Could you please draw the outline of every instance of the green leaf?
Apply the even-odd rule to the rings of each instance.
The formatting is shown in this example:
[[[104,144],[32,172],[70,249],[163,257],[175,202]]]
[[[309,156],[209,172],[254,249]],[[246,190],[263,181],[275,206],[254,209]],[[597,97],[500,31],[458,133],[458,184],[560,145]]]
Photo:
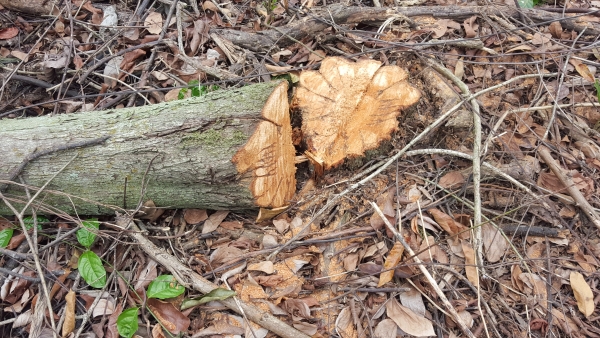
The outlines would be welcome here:
[[[14,231],[13,229],[2,229],[4,230],[0,231],[0,248],[6,248],[9,243]]]
[[[118,316],[117,321],[117,329],[119,333],[122,337],[131,338],[135,333],[138,329],[138,308],[130,308],[125,310]]]
[[[180,89],[180,90],[178,94],[178,98],[179,100],[183,100],[185,98],[185,94],[186,94],[188,90],[187,88],[184,88]]]
[[[77,231],[76,235],[79,243],[83,246],[89,249],[93,243],[96,237],[96,233],[99,229],[99,223],[96,217],[82,222],[83,227]]]
[[[172,275],[160,275],[149,284],[147,292],[147,298],[153,298],[164,299],[176,297],[180,295],[185,291],[184,287],[180,285]]]
[[[203,87],[200,88],[197,86],[193,87],[191,87],[191,96],[193,97],[197,97],[201,96],[201,88],[205,88]]]
[[[597,94],[596,92],[598,102],[600,103],[600,82],[597,78],[594,83],[594,86],[597,92]]]
[[[522,8],[533,8],[534,6],[534,1],[532,0],[518,0],[519,6]]]
[[[33,217],[32,216],[28,216],[28,217],[23,218],[23,223],[24,223],[27,230],[31,230],[33,227],[35,223],[35,221]],[[38,216],[37,218],[38,230],[40,230],[42,229],[41,224],[49,222],[50,221],[46,218],[42,216]]]
[[[88,250],[81,254],[78,261],[78,268],[82,276],[87,283],[91,286],[97,288],[103,288],[106,284],[106,272],[99,257],[93,252]]]
[[[207,294],[201,297],[190,299],[184,300],[181,306],[182,311],[191,307],[212,301],[224,300],[228,298],[232,297],[237,293],[234,291],[222,288],[218,288],[213,290]]]

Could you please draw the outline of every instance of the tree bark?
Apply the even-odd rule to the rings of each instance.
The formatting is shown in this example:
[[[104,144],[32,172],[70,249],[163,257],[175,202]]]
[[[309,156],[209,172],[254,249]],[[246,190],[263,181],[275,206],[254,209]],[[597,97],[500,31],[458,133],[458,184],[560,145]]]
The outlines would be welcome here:
[[[333,23],[338,25],[345,24],[379,24],[393,16],[399,14],[407,17],[430,16],[441,19],[463,20],[475,15],[484,16],[503,15],[520,20],[520,12],[537,23],[548,23],[554,21],[559,21],[564,29],[580,32],[584,31],[588,35],[600,35],[600,24],[591,21],[580,15],[552,13],[537,8],[525,9],[519,9],[507,6],[424,6],[388,8],[382,7],[366,7],[346,6],[342,4],[334,4],[329,6],[316,9],[309,15],[290,25],[258,32],[229,29],[212,29],[210,33],[215,33],[230,41],[235,45],[257,52],[265,52],[271,50],[274,45],[284,47],[304,38],[321,33]]]
[[[26,184],[39,188],[57,174],[34,205],[57,208],[65,212],[96,215],[114,213],[114,206],[126,209],[136,208],[146,179],[144,200],[152,199],[158,207],[181,208],[242,209],[261,207],[280,207],[286,205],[295,192],[294,148],[292,144],[288,107],[287,82],[274,82],[243,87],[239,89],[217,91],[201,97],[135,108],[89,112],[23,119],[3,120],[0,132],[0,157],[4,163],[0,166],[0,177],[6,181],[22,164],[26,164],[20,174]],[[4,194],[14,203],[22,206],[27,199],[23,188],[11,182]],[[75,149],[57,150],[103,137],[109,137],[105,141]],[[9,213],[5,205],[0,205],[0,215]],[[38,158],[30,156],[41,152],[47,154]],[[27,156],[34,159],[27,164]]]
[[[58,13],[57,3],[60,1],[50,0],[16,0],[18,1],[10,0],[0,0],[0,5],[8,9],[29,14],[38,15],[49,15]]]

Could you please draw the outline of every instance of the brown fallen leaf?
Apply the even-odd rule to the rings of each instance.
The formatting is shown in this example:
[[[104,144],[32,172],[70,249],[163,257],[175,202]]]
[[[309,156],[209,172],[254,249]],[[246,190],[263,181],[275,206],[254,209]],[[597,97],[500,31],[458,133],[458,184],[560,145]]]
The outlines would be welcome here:
[[[397,336],[397,326],[393,320],[389,319],[383,319],[376,327],[374,333],[375,338],[396,338]]]
[[[189,224],[197,224],[201,222],[206,220],[208,218],[207,211],[203,209],[185,209],[184,212],[184,220]]]
[[[162,16],[160,13],[156,12],[152,12],[150,13],[149,13],[144,22],[144,25],[150,34],[158,34],[162,31],[163,21]]]
[[[593,82],[595,81],[594,75],[590,70],[587,65],[582,62],[581,61],[576,59],[570,58],[569,61],[575,68],[578,73],[586,80]]]
[[[428,336],[434,336],[435,334],[432,322],[428,319],[418,315],[411,310],[399,304],[395,298],[391,298],[386,304],[386,312],[388,317],[393,320],[400,329],[408,334],[419,337]]]
[[[562,33],[562,26],[560,22],[561,21],[554,21],[549,25],[548,29],[554,38],[559,39],[561,39]]]
[[[378,287],[382,286],[388,282],[391,281],[394,275],[394,268],[397,266],[401,259],[404,249],[403,245],[399,242],[395,242],[394,246],[393,246],[388,255],[384,263],[384,272],[380,273],[380,278],[378,283]]]
[[[259,271],[263,272],[267,274],[272,274],[274,271],[274,267],[273,262],[266,260],[268,261],[263,261],[258,263],[250,264],[247,269],[247,270],[252,271]]]
[[[174,307],[174,305],[168,302],[164,302],[157,299],[152,298],[147,301],[148,307],[156,318],[162,325],[166,329],[173,334],[177,335],[183,331],[187,330],[190,324],[190,319],[180,311]]]
[[[464,238],[469,238],[470,235],[467,227],[456,221],[452,217],[437,209],[433,208],[427,211],[432,215],[439,226],[446,231],[449,235],[455,235],[459,234],[459,238],[466,239]]]
[[[74,290],[70,290],[65,297],[66,304],[65,307],[65,317],[62,328],[62,337],[66,337],[74,330],[75,326],[75,306],[76,296]]]
[[[219,210],[214,213],[208,217],[208,218],[204,223],[202,230],[202,234],[210,233],[211,232],[216,230],[220,224],[226,217],[229,213],[229,211],[223,210]]]
[[[575,298],[576,298],[579,311],[587,318],[593,313],[595,308],[593,292],[581,273],[573,271],[570,274],[570,284],[572,288]]]
[[[14,27],[10,27],[6,28],[0,30],[0,39],[2,39],[3,40],[12,38],[18,35],[19,31],[19,29],[18,28],[13,26]]]
[[[478,272],[476,266],[476,261],[475,252],[470,243],[464,240],[461,243],[463,251],[465,258],[465,272],[468,280],[477,288],[479,284],[479,279]]]
[[[439,185],[444,188],[450,189],[457,188],[464,184],[465,180],[462,174],[458,171],[453,171],[447,173],[443,176],[440,178]]]
[[[463,25],[465,32],[466,37],[469,38],[473,38],[477,35],[476,31],[479,27],[477,23],[476,24],[477,16],[472,16],[464,21]]]
[[[484,224],[482,227],[482,236],[484,248],[484,254],[486,255],[486,259],[491,263],[498,262],[506,252],[508,246],[508,242],[502,235],[499,229],[489,224]]]

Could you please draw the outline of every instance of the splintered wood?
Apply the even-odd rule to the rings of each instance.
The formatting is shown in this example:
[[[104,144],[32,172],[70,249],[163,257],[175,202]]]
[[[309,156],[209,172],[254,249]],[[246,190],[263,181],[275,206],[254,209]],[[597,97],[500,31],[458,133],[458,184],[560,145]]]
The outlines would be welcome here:
[[[241,176],[249,172],[253,178],[250,187],[256,206],[274,208],[287,205],[293,196],[296,188],[295,175],[295,151],[292,141],[292,133],[287,92],[287,82],[283,82],[273,90],[262,110],[263,121],[258,125],[255,132],[244,146],[234,156],[232,160]]]
[[[416,103],[420,97],[420,92],[407,82],[408,73],[398,66],[381,66],[380,62],[373,60],[364,60],[354,63],[339,57],[324,58],[319,71],[305,71],[300,76],[300,84],[294,99],[294,104],[302,113],[303,124],[302,129],[309,152],[323,162],[324,169],[330,169],[342,163],[345,158],[362,156],[366,150],[377,148],[381,141],[390,138],[391,133],[397,129],[398,123],[396,119],[402,110]]]

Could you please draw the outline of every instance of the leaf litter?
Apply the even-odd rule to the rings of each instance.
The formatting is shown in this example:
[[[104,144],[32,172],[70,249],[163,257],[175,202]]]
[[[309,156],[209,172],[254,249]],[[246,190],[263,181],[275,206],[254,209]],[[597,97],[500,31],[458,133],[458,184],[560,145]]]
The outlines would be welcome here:
[[[209,1],[175,10],[168,23],[169,5],[137,11],[135,6],[74,1],[55,21],[33,20],[16,11],[5,8],[0,39],[5,98],[0,115],[8,119],[56,113],[54,101],[74,89],[81,95],[59,105],[69,113],[161,102],[170,89],[174,98],[195,79],[203,85],[236,86],[221,74],[234,74],[236,81],[259,82],[283,75],[306,86],[308,73],[314,77],[325,56],[404,69],[421,96],[417,106],[401,113],[392,137],[372,147],[368,137],[359,146],[378,151],[342,161],[340,156],[324,164],[326,170],[290,209],[272,220],[258,221],[242,212],[192,209],[165,210],[145,202],[142,220],[147,236],[171,254],[228,292],[182,310],[183,301],[199,297],[193,289],[166,301],[146,297],[149,284],[167,271],[131,242],[110,217],[102,219],[98,236],[87,252],[78,247],[74,232],[86,219],[57,213],[38,223],[36,251],[30,250],[17,218],[0,219],[0,228],[9,239],[0,264],[5,269],[0,294],[3,304],[4,335],[49,334],[50,320],[36,323],[33,311],[48,300],[47,319],[60,320],[63,336],[82,327],[85,332],[116,337],[122,312],[139,307],[130,323],[137,323],[139,314],[152,327],[152,337],[181,333],[188,336],[231,335],[268,336],[267,331],[224,309],[219,302],[233,295],[283,320],[308,336],[396,337],[398,333],[420,336],[435,335],[434,327],[451,337],[461,334],[455,319],[445,313],[415,263],[368,205],[374,200],[440,285],[467,328],[496,337],[539,335],[599,337],[596,278],[600,248],[597,230],[571,194],[567,183],[538,156],[537,147],[544,143],[575,187],[594,208],[599,209],[597,171],[600,166],[598,94],[596,74],[600,55],[590,35],[565,18],[525,29],[509,16],[432,17],[408,15],[378,30],[368,25],[358,27],[353,24],[307,32],[266,51],[210,35],[213,31],[231,28],[244,32],[273,31],[292,23],[291,14],[309,18],[324,6],[318,2],[306,2],[307,11],[294,1],[244,5]],[[526,74],[539,75],[502,86],[478,97],[484,127],[482,160],[534,190],[538,199],[496,172],[484,171],[481,183],[483,224],[473,225],[473,169],[470,161],[449,154],[427,153],[402,158],[338,202],[309,227],[309,235],[293,243],[271,260],[266,257],[298,234],[327,200],[342,192],[348,179],[395,153],[460,99],[451,94],[440,101],[419,58],[433,56],[474,93]],[[470,105],[463,106],[467,122],[447,124],[420,141],[419,149],[445,149],[473,155]],[[92,264],[89,284],[108,287],[99,293],[76,276],[86,273],[75,268],[80,258],[93,254],[103,259]],[[322,157],[332,150],[309,135],[299,142]],[[31,253],[36,252],[52,288],[45,295]],[[570,3],[565,9],[597,10],[599,3]],[[436,80],[452,94],[458,87],[442,76]],[[130,99],[131,89],[150,89],[155,93]],[[560,229],[554,236],[537,236],[539,228]],[[299,175],[311,176],[309,164],[300,164]],[[361,123],[345,135],[369,131]],[[597,28],[597,17],[586,16],[592,30]],[[474,234],[474,227],[481,227],[481,246]],[[28,35],[35,30],[46,31],[39,39]],[[77,319],[88,310],[91,317],[83,321]],[[340,75],[340,80],[354,82],[348,75]],[[368,3],[362,11],[377,10]],[[383,91],[368,94],[381,99]],[[527,13],[544,13],[541,7]]]

